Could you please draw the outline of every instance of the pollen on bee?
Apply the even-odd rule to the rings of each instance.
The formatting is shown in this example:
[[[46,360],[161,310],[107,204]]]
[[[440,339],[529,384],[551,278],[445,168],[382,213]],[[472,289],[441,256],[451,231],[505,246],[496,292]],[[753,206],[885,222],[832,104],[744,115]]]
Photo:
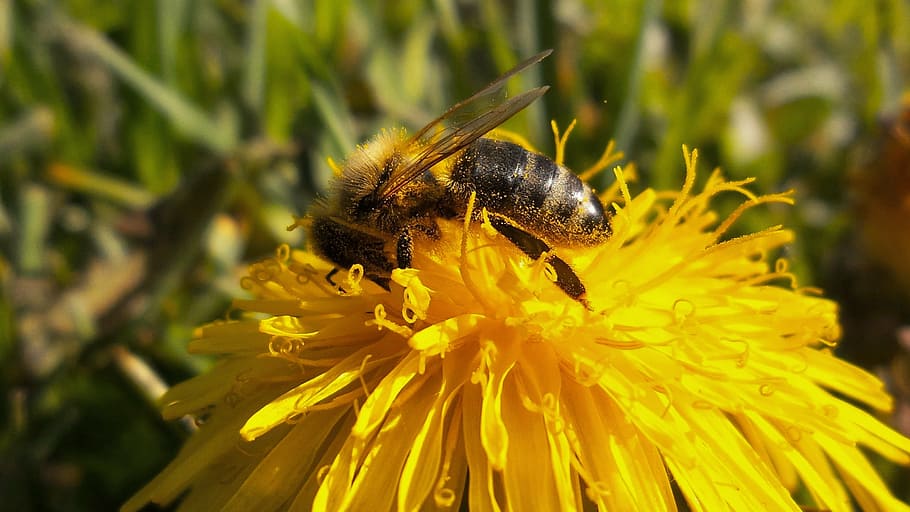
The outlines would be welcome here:
[[[384,129],[367,142],[358,146],[356,150],[348,156],[340,170],[336,172],[336,177],[343,178],[340,182],[351,188],[362,192],[371,190],[377,186],[377,181],[380,175],[380,171],[394,154],[400,151],[403,144],[407,139],[407,133],[402,127],[393,129]]]

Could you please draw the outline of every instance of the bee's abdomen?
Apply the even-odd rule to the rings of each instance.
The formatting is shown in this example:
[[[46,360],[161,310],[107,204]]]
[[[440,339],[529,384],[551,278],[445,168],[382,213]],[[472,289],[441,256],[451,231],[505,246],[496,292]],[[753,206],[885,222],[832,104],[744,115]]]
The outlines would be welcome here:
[[[452,168],[449,188],[456,197],[456,203],[465,204],[472,191],[476,191],[475,211],[479,212],[481,208],[503,215],[536,234],[554,243],[568,245],[593,245],[606,239],[611,233],[608,218],[600,201],[590,188],[571,172],[545,156],[530,152],[514,143],[481,138],[469,146]]]

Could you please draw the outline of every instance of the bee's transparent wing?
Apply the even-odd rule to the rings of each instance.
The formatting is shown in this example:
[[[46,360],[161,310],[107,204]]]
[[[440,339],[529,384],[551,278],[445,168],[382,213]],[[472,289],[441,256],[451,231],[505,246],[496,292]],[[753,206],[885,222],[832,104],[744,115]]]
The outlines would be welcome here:
[[[386,184],[382,187],[381,196],[386,198],[394,195],[409,183],[437,163],[456,153],[501,124],[529,105],[548,90],[548,86],[539,87],[507,99],[504,92],[504,86],[508,79],[539,62],[550,54],[553,50],[547,50],[525,60],[470,97],[454,105],[439,117],[425,126],[410,139],[407,146],[416,148],[416,154],[400,167]]]
[[[508,80],[519,73],[536,64],[551,54],[553,50],[549,49],[539,53],[518,64],[489,84],[468,98],[452,106],[444,113],[436,119],[429,123],[413,136],[414,140],[421,140],[431,135],[435,128],[447,120],[452,124],[459,124],[458,119],[464,120],[475,117],[470,114],[480,114],[480,109],[491,108],[503,102],[505,98],[503,93],[504,87]]]

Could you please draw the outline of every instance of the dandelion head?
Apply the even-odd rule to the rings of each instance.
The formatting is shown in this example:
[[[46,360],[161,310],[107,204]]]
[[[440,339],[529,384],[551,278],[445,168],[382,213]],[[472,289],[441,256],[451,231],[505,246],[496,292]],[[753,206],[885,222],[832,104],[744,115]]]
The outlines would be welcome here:
[[[831,355],[839,334],[837,304],[800,285],[775,253],[794,236],[780,226],[733,238],[727,233],[742,211],[771,202],[792,202],[788,194],[757,196],[747,190],[748,181],[727,181],[717,172],[695,189],[696,153],[685,151],[686,179],[681,191],[629,191],[628,168],[600,198],[613,209],[611,239],[597,247],[551,251],[570,265],[587,288],[586,303],[571,298],[554,283],[555,271],[544,256],[533,262],[493,228],[482,211],[478,221],[439,220],[440,241],[416,242],[412,267],[393,271],[388,291],[367,279],[358,264],[335,275],[341,293],[324,279],[333,267],[310,252],[282,247],[273,258],[254,264],[244,282],[252,298],[234,301],[241,318],[200,327],[189,350],[221,358],[211,371],[171,388],[163,400],[168,418],[192,414],[205,420],[175,460],[125,506],[134,510],[148,502],[167,503],[182,497],[185,508],[357,510],[458,509],[464,502],[473,510],[675,510],[680,497],[694,510],[799,510],[801,505],[840,511],[851,510],[854,501],[873,510],[901,508],[863,453],[864,448],[906,464],[910,443],[855,404],[887,411],[892,402],[876,378]],[[741,208],[722,218],[711,207],[720,193],[741,196]],[[799,487],[803,502],[792,498]]]

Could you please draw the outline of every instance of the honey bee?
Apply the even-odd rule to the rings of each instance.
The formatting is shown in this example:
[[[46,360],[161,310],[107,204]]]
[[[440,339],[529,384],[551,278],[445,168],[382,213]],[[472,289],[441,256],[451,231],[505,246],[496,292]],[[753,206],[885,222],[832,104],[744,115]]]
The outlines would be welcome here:
[[[315,251],[338,267],[326,276],[330,283],[336,270],[361,263],[366,277],[388,289],[392,269],[410,267],[415,239],[440,240],[437,219],[464,218],[471,195],[476,193],[472,217],[476,222],[485,208],[492,226],[533,261],[544,255],[556,274],[555,284],[569,296],[587,306],[585,286],[568,263],[550,252],[554,246],[594,246],[611,236],[610,220],[599,198],[574,173],[545,156],[529,151],[518,144],[483,137],[548,91],[545,85],[507,99],[502,89],[508,79],[541,61],[553,51],[549,50],[525,60],[470,97],[458,103],[410,137],[402,131],[383,133],[359,148],[344,162],[340,175],[335,177],[329,197],[315,205],[310,214],[309,237]]]

